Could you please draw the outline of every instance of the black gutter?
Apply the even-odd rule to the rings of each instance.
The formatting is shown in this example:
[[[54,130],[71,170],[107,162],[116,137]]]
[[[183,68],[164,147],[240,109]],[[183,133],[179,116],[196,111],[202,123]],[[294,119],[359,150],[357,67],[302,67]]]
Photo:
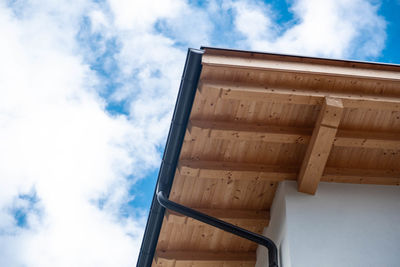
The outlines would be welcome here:
[[[189,117],[193,103],[201,70],[201,59],[204,51],[193,49],[188,49],[188,51],[179,91],[171,124],[158,177],[157,187],[163,191],[168,198],[170,192],[175,172],[183,141]],[[157,200],[156,193],[158,188],[154,193],[149,215],[137,263],[137,267],[151,267],[164,215],[165,208],[161,206]]]
[[[166,195],[163,191],[158,191],[157,196],[158,202],[164,207],[171,210],[213,226],[220,229],[241,237],[257,243],[260,245],[265,246],[268,250],[268,257],[269,267],[278,267],[278,253],[277,248],[274,242],[268,238],[261,235],[257,234],[223,221],[187,207],[181,205],[177,203],[170,201]]]
[[[201,60],[204,50],[189,49],[186,60],[183,74],[176,104],[170,128],[164,153],[158,177],[157,187],[154,193],[149,215],[137,263],[137,267],[151,267],[166,208],[170,209],[182,214],[236,235],[267,247],[268,253],[269,267],[278,267],[277,247],[272,240],[261,235],[257,234],[189,208],[173,202],[168,199],[175,173],[189,118],[195,95],[201,70]]]

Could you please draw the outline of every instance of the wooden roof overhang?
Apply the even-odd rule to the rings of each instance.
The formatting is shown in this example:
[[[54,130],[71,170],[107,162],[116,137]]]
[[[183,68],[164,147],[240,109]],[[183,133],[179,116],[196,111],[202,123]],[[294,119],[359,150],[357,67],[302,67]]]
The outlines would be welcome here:
[[[196,209],[259,234],[268,225],[270,208],[279,182],[285,180],[297,180],[299,191],[314,195],[320,181],[363,184],[400,185],[400,66],[383,64],[323,59],[208,48],[204,48],[200,78],[169,198],[173,201]],[[256,259],[256,244],[189,218],[167,211],[164,217],[152,266],[174,267],[199,266],[254,266]]]

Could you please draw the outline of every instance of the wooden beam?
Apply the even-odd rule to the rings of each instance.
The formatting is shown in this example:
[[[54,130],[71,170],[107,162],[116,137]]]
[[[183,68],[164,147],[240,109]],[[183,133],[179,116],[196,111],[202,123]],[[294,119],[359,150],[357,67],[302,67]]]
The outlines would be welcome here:
[[[298,176],[298,191],[306,193],[315,194],[319,182],[321,178],[333,144],[336,135],[337,129],[341,119],[343,111],[343,105],[340,100],[329,98],[325,98],[309,144]]]
[[[155,256],[155,263],[163,266],[167,266],[174,267],[176,263],[188,263],[195,262],[199,263],[208,264],[207,266],[214,266],[211,264],[220,264],[223,262],[234,262],[250,264],[255,264],[256,260],[256,255],[255,251],[251,252],[215,252],[193,251],[156,251]]]
[[[204,209],[194,208],[196,210],[211,216],[230,223],[244,227],[247,226],[257,226],[264,227],[268,225],[270,216],[269,211],[255,210],[243,210],[221,209]],[[172,211],[167,210],[165,216],[168,223],[185,224],[201,224],[201,222]]]
[[[380,109],[385,110],[400,111],[400,99],[397,97],[387,97],[376,95],[347,94],[336,92],[323,92],[311,90],[276,88],[265,87],[248,85],[248,84],[206,82],[202,82],[199,87],[201,93],[206,95],[211,94],[216,95],[223,99],[258,101],[287,104],[316,105],[322,105],[325,97],[341,99],[344,107],[347,108],[372,109]]]
[[[223,178],[228,179],[234,179],[238,180],[243,179],[253,179],[263,177],[267,181],[295,180],[297,177],[298,170],[297,166],[292,167],[278,166],[268,166],[257,164],[245,164],[237,162],[222,162],[206,161],[180,160],[178,169],[180,169],[179,175],[195,176],[194,177],[213,179],[219,179]],[[362,169],[336,168],[326,167],[321,179],[321,180],[326,182],[351,183],[357,184],[361,183],[391,185],[400,185],[400,170],[384,170]],[[266,175],[262,176],[257,175],[262,167]],[[266,170],[274,170],[271,174]],[[228,168],[233,168],[230,172]]]
[[[254,179],[255,180],[280,181],[285,180],[295,180],[297,176],[297,172],[298,168],[292,167],[271,166],[260,164],[254,164],[231,162],[198,161],[186,160],[180,160],[178,164],[178,170],[181,175],[193,176],[198,177],[216,179],[222,179],[222,178],[234,180],[246,179],[250,180]]]
[[[388,185],[400,185],[400,170],[392,170],[388,169],[384,170],[358,169],[338,168],[327,167],[320,181],[342,183],[365,184]]]
[[[241,140],[246,140],[282,143],[295,143],[304,144],[308,143],[313,129],[277,126],[269,126],[250,124],[237,123],[233,122],[209,121],[191,120],[188,126],[188,130],[191,136],[205,136],[216,139]]]
[[[371,132],[369,131],[358,131],[338,130],[336,136],[334,143],[334,146],[341,147],[348,147],[371,148],[376,149],[399,150],[400,148],[400,133]]]
[[[386,71],[374,69],[344,67],[321,64],[311,64],[278,60],[270,60],[250,58],[234,57],[230,57],[215,55],[204,54],[202,58],[202,64],[210,66],[219,66],[227,68],[264,70],[268,70],[291,73],[302,73],[314,75],[316,74],[340,77],[350,77],[360,79],[371,79],[395,81],[400,81],[400,73],[396,71]]]
[[[231,122],[191,120],[188,126],[189,135],[194,138],[199,137],[204,137],[216,139],[260,141],[266,142],[277,143],[309,144],[312,133],[312,129],[308,128],[269,126]],[[371,132],[342,130],[338,129],[333,145],[339,147],[348,147],[371,148],[396,150],[400,150],[400,133]]]

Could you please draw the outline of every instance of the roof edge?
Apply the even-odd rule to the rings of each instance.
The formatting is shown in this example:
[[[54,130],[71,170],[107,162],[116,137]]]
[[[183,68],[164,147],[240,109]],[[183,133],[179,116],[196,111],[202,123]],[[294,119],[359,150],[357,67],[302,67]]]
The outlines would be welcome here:
[[[174,176],[185,134],[191,110],[193,103],[202,66],[201,61],[204,51],[202,50],[189,48],[187,54],[186,60],[176,103],[166,144],[158,176],[157,185],[155,189],[148,219],[145,230],[137,263],[137,267],[151,267],[163,220],[165,209],[158,203],[156,195],[157,189],[160,188],[169,195],[171,189]]]
[[[231,56],[243,57],[245,55],[248,57],[256,57],[256,55],[265,56],[275,57],[280,59],[285,58],[290,59],[290,61],[294,61],[315,64],[325,64],[330,61],[330,64],[339,65],[350,67],[370,68],[371,66],[376,67],[383,70],[392,70],[399,71],[400,67],[400,64],[390,63],[386,63],[367,61],[340,59],[325,58],[321,57],[306,56],[291,54],[277,53],[257,51],[244,50],[228,48],[201,46],[201,49],[205,51],[205,54],[210,53],[210,54],[221,53],[227,53]]]

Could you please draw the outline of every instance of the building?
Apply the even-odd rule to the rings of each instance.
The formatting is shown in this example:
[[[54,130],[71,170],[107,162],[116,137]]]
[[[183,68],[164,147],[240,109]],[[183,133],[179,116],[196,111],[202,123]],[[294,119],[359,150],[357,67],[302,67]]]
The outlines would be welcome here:
[[[159,176],[156,192],[163,191],[173,201],[270,238],[278,249],[279,266],[287,267],[340,266],[345,267],[378,266],[393,267],[400,265],[400,65],[325,59],[222,49],[204,47],[200,50],[189,50],[181,86]],[[149,266],[177,267],[214,266],[226,267],[269,266],[267,249],[254,243],[173,211],[163,211],[155,193],[138,262],[138,267]]]

